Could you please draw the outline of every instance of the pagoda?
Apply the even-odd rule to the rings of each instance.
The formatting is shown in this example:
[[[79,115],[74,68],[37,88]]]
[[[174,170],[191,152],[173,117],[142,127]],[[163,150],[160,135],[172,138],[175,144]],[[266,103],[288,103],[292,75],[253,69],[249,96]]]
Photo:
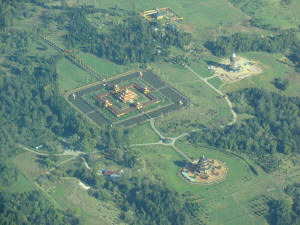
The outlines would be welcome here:
[[[211,164],[205,156],[203,155],[198,161],[198,162],[195,167],[194,169],[194,173],[199,174],[208,174],[212,172],[213,168]]]

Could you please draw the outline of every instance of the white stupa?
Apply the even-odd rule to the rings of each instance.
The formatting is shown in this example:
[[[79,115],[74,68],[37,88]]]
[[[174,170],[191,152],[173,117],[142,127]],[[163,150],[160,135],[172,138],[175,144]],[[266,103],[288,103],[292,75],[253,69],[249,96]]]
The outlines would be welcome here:
[[[233,53],[230,57],[230,64],[229,69],[233,71],[238,71],[240,68],[237,62],[237,57],[235,53]]]

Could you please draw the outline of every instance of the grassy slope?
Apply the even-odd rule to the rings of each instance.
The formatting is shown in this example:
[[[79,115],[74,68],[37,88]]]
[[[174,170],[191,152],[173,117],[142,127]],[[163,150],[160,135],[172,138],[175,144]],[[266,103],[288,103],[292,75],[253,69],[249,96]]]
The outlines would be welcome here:
[[[79,58],[81,58],[85,63],[91,67],[105,79],[119,74],[125,72],[132,70],[137,68],[136,65],[126,65],[122,66],[114,63],[108,60],[101,58],[95,56],[91,54],[85,53],[79,52],[81,53],[78,53]]]
[[[141,153],[142,157],[145,161],[145,170],[143,171],[146,175],[154,174],[162,177],[170,187],[179,192],[188,193],[199,197],[205,206],[205,212],[202,214],[207,216],[208,224],[250,224],[266,224],[264,217],[253,217],[250,212],[249,202],[255,197],[265,194],[276,198],[282,194],[274,179],[268,175],[262,174],[258,176],[254,176],[244,162],[236,158],[233,158],[220,152],[204,149],[195,148],[183,142],[176,145],[188,155],[196,158],[204,154],[208,157],[219,159],[227,164],[230,169],[226,180],[217,184],[208,186],[194,185],[190,185],[182,181],[177,175],[179,169],[179,165],[183,162],[181,156],[168,147],[162,146],[151,146],[137,147],[136,149]],[[271,187],[275,189],[266,194],[266,189]]]
[[[87,72],[81,69],[77,66],[65,58],[62,58],[57,65],[58,79],[59,83],[59,87],[62,92],[62,93],[68,90],[76,88],[93,82],[97,80],[95,78]]]
[[[218,88],[223,84],[222,80],[219,79],[221,78],[215,77],[214,78],[208,79],[208,82],[211,84],[216,88]]]
[[[57,65],[57,71],[59,75],[59,81],[60,89],[63,93],[67,90],[73,89],[87,84],[95,82],[97,79],[93,76],[87,72],[83,70],[65,58],[62,58]],[[105,59],[100,58],[90,54],[80,52],[76,54],[86,63],[86,64],[92,68],[99,74],[102,76],[102,79],[111,77],[127,71],[135,69],[136,67],[135,65],[121,66],[109,61]]]
[[[191,119],[199,121],[199,122],[207,125],[213,122],[223,124],[227,122],[228,123],[232,118],[229,108],[226,102],[222,99],[209,87],[201,81],[200,81],[198,77],[182,67],[175,67],[169,64],[163,63],[158,65],[154,65],[155,67],[154,71],[164,80],[177,89],[191,101],[191,105],[186,109],[173,112],[158,121],[157,125],[162,128],[164,127],[163,132],[167,133],[167,135],[174,135],[179,134],[186,130],[186,128],[182,129],[179,129],[175,132],[167,129],[166,126],[169,126],[165,123],[173,122],[184,119]]]
[[[299,73],[294,72],[292,68],[286,65],[281,63],[277,60],[283,56],[280,54],[271,54],[259,52],[251,52],[247,53],[240,54],[247,58],[252,59],[261,63],[261,67],[263,68],[263,73],[258,75],[253,76],[242,80],[236,83],[231,83],[233,84],[226,85],[222,88],[225,92],[229,92],[241,89],[248,87],[257,87],[266,89],[273,92],[277,92],[281,94],[292,96],[300,96],[300,78]],[[281,91],[274,87],[274,85],[270,82],[279,77],[283,79],[288,78],[290,81],[290,85],[286,91]]]
[[[208,1],[204,0],[199,1],[185,0],[187,1],[173,0],[166,0],[162,1],[158,0],[144,1],[139,1],[129,0],[125,1],[113,0],[109,1],[101,0],[86,0],[85,2],[88,4],[92,4],[99,8],[117,7],[129,9],[134,9],[137,11],[142,11],[157,8],[165,7],[169,7],[173,9],[180,15],[184,17],[184,23],[189,30],[197,33],[197,35],[202,34],[202,37],[206,35],[201,33],[208,29],[214,28],[222,24],[229,24],[238,23],[244,21],[246,16],[240,10],[235,8],[226,0],[212,0]],[[69,4],[76,4],[74,5],[82,4],[82,1],[68,0]]]
[[[119,211],[112,202],[100,202],[94,198],[89,196],[86,190],[82,189],[78,184],[79,180],[72,178],[64,178],[57,180],[51,180],[43,179],[41,187],[43,189],[42,194],[51,201],[57,203],[57,207],[61,209],[70,209],[74,210],[75,215],[81,218],[84,222],[84,224],[112,224],[118,221],[119,215]],[[48,174],[47,169],[41,169],[37,160],[37,156],[28,152],[24,152],[13,158],[13,161],[22,173],[19,177],[16,183],[9,187],[4,189],[13,192],[20,192],[34,190],[42,190],[33,185],[41,175],[45,175]],[[68,156],[61,156],[57,162],[58,164]],[[72,160],[65,165],[69,167],[73,165]]]
[[[114,207],[111,203],[107,202],[103,202],[101,203],[96,199],[88,195],[87,191],[78,185],[78,180],[73,178],[63,179],[63,181],[55,185],[51,191],[51,195],[55,201],[56,201],[64,208],[70,208],[75,210],[80,218],[84,220],[84,224],[108,224],[117,222],[118,218],[119,210]]]
[[[299,14],[300,6],[300,2],[296,0],[292,0],[290,5],[285,5],[281,4],[282,0],[266,0],[261,2],[265,3],[256,9],[252,6],[256,5],[254,1],[252,4],[250,0],[242,2],[250,2],[249,7],[245,7],[246,14],[253,13],[252,17],[258,20],[260,25],[267,25],[271,28],[280,28],[284,29],[293,28],[298,28],[300,21]],[[239,4],[240,7],[245,4]],[[272,8],[272,10],[269,9]]]
[[[131,135],[130,133],[129,140],[131,144],[135,144],[148,143],[157,142],[160,140],[157,134],[155,134],[153,130],[151,128],[149,123],[147,123],[145,124],[131,128],[130,129]]]

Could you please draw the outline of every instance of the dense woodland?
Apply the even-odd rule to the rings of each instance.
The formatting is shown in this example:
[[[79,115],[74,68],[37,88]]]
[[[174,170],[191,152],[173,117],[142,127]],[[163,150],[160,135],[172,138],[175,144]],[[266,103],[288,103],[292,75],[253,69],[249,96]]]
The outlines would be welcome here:
[[[269,221],[271,225],[296,225],[300,224],[300,183],[289,184],[285,189],[285,191],[292,199],[292,201],[284,200],[274,200],[269,203],[270,208]]]
[[[204,144],[221,150],[225,150],[229,149],[229,151],[246,153],[267,171],[270,172],[277,168],[279,163],[276,157],[276,153],[279,152],[284,154],[299,153],[300,139],[300,97],[295,98],[285,97],[278,94],[268,92],[264,90],[255,88],[251,88],[231,93],[229,96],[235,105],[235,111],[240,114],[244,113],[251,115],[252,118],[224,128],[212,128],[209,132],[206,130],[193,133],[187,139],[194,144]]]
[[[139,62],[144,63],[157,60],[164,56],[168,56],[168,48],[171,46],[182,48],[191,42],[191,34],[180,31],[174,26],[163,26],[157,22],[149,23],[133,12],[128,12],[127,19],[115,25],[110,26],[110,29],[106,32],[96,32],[97,28],[90,24],[86,17],[88,13],[95,13],[93,9],[84,7],[86,8],[74,9],[70,9],[69,14],[71,21],[67,27],[68,33],[65,38],[68,45],[73,46],[79,46],[86,51],[94,54],[98,56],[107,58],[116,63],[123,64],[134,62]]]
[[[44,198],[40,193],[36,191],[26,192],[19,194],[14,194],[7,192],[0,192],[0,217],[1,225],[17,225],[21,224],[28,225],[36,224],[45,225],[60,225],[71,224],[73,225],[80,224],[79,220],[70,213],[63,212],[54,208],[51,203]]]
[[[231,36],[223,36],[219,37],[214,41],[210,41],[206,42],[206,46],[214,55],[219,56],[223,56],[231,54],[233,52],[261,51],[272,53],[277,52],[282,52],[287,49],[294,46],[297,42],[296,33],[292,31],[283,31],[278,34],[269,36],[260,35],[255,33],[254,34],[242,33],[236,33]]]

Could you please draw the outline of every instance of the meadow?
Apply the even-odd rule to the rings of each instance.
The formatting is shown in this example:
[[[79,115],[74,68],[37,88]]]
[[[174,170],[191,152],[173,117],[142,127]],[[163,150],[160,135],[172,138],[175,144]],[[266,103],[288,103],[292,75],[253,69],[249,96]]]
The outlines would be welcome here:
[[[298,16],[297,16],[300,9],[300,2],[296,0],[292,0],[289,5],[285,3],[281,0],[268,0],[257,2],[258,1],[244,0],[246,1],[229,0],[233,3],[237,2],[236,6],[241,8],[245,13],[251,16],[254,22],[257,26],[269,29],[279,28],[284,29],[297,28],[299,24],[300,20]],[[272,8],[272,10],[269,9]]]
[[[252,200],[265,194],[271,198],[277,198],[283,194],[274,177],[261,173],[257,176],[253,174],[245,163],[239,159],[217,151],[203,148],[196,148],[187,143],[184,140],[175,145],[189,156],[196,159],[204,155],[210,158],[218,159],[225,163],[229,169],[228,175],[225,180],[219,183],[211,185],[192,185],[183,181],[177,174],[179,170],[184,164],[182,157],[172,149],[166,146],[160,146],[156,145],[135,147],[135,149],[140,152],[141,156],[145,163],[145,167],[143,171],[143,176],[151,176],[153,175],[161,177],[167,184],[171,188],[181,193],[185,193],[202,203],[201,214],[207,224],[222,224],[226,225],[233,224],[267,224],[264,216],[257,216],[252,213],[250,205]]]
[[[80,217],[84,224],[92,224],[96,225],[100,223],[101,224],[112,224],[118,222],[120,210],[115,207],[112,202],[100,202],[96,199],[88,195],[87,191],[82,188],[79,184],[79,180],[75,178],[70,177],[66,177],[60,182],[54,185],[50,192],[50,196],[63,208],[68,208],[72,210],[75,215]]]
[[[272,54],[260,52],[249,52],[240,54],[243,57],[259,62],[261,67],[263,70],[262,74],[252,76],[241,80],[241,81],[230,84],[225,84],[227,85],[222,86],[221,90],[226,92],[230,92],[238,90],[249,87],[256,87],[266,89],[272,92],[276,92],[284,95],[291,96],[300,96],[300,78],[298,73],[296,73],[292,67],[279,61],[283,54]],[[273,82],[274,78],[288,79],[290,83],[288,87],[285,91],[280,90],[275,87],[272,82]]]
[[[65,58],[63,58],[58,62],[57,67],[58,79],[60,91],[63,93],[68,90],[74,89],[88,84],[97,81],[96,78],[86,71],[83,70],[76,65],[72,63],[72,62]]]
[[[213,77],[215,78],[208,79],[208,82],[214,86],[214,87],[218,89],[219,88],[220,88],[223,83],[221,79],[217,77]]]
[[[80,5],[84,4],[91,5],[101,8],[117,7],[127,9],[134,10],[138,12],[158,8],[169,7],[173,9],[177,13],[181,16],[184,17],[184,21],[183,25],[184,29],[189,31],[195,34],[195,36],[202,34],[199,38],[202,39],[206,39],[208,34],[215,31],[212,31],[217,27],[221,25],[231,25],[237,23],[241,23],[249,18],[239,9],[233,7],[231,3],[227,0],[215,0],[207,1],[203,0],[199,1],[194,1],[190,0],[184,1],[176,1],[168,0],[162,1],[158,0],[144,1],[139,1],[129,0],[123,1],[113,0],[109,1],[99,0],[89,0],[81,1],[71,0],[67,0],[68,5]]]
[[[58,62],[57,67],[58,77],[60,90],[63,93],[68,90],[77,88],[97,81],[97,78],[92,75],[86,71],[80,68],[76,65],[67,59],[63,58]],[[85,53],[79,51],[75,51],[78,53],[75,53],[82,61],[98,73],[102,77],[99,79],[106,79],[119,74],[123,72],[127,72],[127,71],[136,69],[137,65],[133,64],[124,66],[116,64],[105,59],[100,58],[91,54]]]
[[[158,142],[160,139],[156,133],[154,132],[149,123],[145,123],[145,124],[140,125],[129,129],[129,140],[130,144],[134,144],[149,143]]]
[[[227,123],[232,120],[232,115],[227,104],[223,98],[222,98],[196,76],[182,66],[176,66],[165,63],[154,65],[152,65],[154,72],[158,74],[162,79],[174,87],[190,100],[190,106],[184,109],[165,115],[156,122],[162,133],[168,136],[172,136],[180,134],[191,129],[192,126],[196,124],[209,125],[213,124],[222,125]]]

